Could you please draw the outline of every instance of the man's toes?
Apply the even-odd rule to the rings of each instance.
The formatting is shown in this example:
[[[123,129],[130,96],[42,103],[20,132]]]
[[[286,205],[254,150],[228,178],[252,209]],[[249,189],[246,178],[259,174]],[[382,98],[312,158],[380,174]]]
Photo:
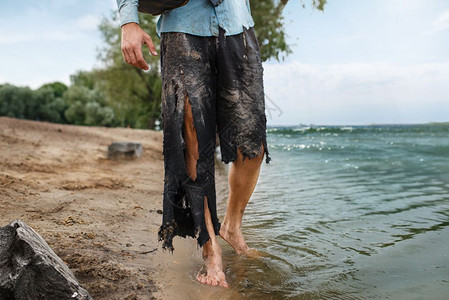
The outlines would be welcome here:
[[[210,285],[210,278],[209,278],[205,276],[203,284],[204,283]]]
[[[228,283],[225,281],[220,281],[219,284],[221,286],[227,288],[229,287]]]
[[[256,249],[253,248],[249,248],[248,246],[247,250],[242,253],[243,254],[251,258],[257,258],[262,257],[262,253]]]
[[[205,276],[201,274],[198,274],[197,276],[197,280],[202,283],[205,283]]]
[[[218,285],[218,281],[214,278],[212,278],[211,281],[211,285],[216,286]]]
[[[216,278],[211,276],[209,279],[210,279],[209,282],[210,285],[214,286],[218,285],[218,282]]]

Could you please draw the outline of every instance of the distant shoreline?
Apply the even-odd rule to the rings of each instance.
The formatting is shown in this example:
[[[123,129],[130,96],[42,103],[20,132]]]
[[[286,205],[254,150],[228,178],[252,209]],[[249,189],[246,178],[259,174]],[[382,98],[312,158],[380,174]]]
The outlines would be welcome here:
[[[305,127],[342,127],[346,126],[357,127],[363,127],[386,126],[445,126],[449,125],[449,121],[445,122],[438,122],[416,123],[384,123],[364,124],[366,125],[360,124],[355,125],[353,124],[329,124],[325,125],[319,124],[307,124],[287,125],[267,125],[267,128],[282,128]]]

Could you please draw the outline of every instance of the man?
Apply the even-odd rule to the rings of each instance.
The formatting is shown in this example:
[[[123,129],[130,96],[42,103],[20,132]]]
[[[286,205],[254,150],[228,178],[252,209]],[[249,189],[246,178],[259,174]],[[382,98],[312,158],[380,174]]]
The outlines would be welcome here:
[[[263,73],[258,44],[252,27],[254,23],[250,14],[249,2],[245,0],[191,0],[185,5],[162,14],[157,24],[157,34],[161,37],[162,119],[164,138],[163,146],[165,174],[164,178],[163,223],[158,234],[164,249],[174,250],[172,240],[175,235],[197,237],[198,243],[203,249],[204,268],[197,274],[197,280],[206,284],[228,287],[222,267],[221,249],[217,242],[216,235],[220,236],[232,246],[238,254],[247,254],[250,250],[241,234],[241,224],[244,211],[257,182],[264,152],[269,163],[266,139],[266,122],[263,86]],[[124,58],[129,64],[145,70],[149,68],[143,58],[141,46],[146,44],[152,55],[157,55],[152,38],[139,27],[137,12],[138,0],[117,0],[122,28],[122,50]],[[218,131],[222,160],[226,163],[232,162],[229,171],[229,194],[227,210],[222,225],[217,219],[214,173],[214,160],[215,138]]]

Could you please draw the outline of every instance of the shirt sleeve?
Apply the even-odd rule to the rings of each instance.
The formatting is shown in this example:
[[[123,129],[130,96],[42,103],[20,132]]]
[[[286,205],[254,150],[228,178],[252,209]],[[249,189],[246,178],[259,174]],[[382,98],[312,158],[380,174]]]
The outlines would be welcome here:
[[[128,23],[139,23],[138,12],[138,0],[116,0],[119,12],[120,18],[120,25],[122,26]]]

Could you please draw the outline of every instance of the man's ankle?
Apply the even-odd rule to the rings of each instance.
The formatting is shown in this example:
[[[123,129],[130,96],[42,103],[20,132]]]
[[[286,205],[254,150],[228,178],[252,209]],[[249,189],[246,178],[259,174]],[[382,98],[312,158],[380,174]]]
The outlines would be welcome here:
[[[223,224],[221,226],[220,230],[223,230],[223,232],[231,234],[237,233],[241,231],[241,224],[229,223],[223,222]],[[233,224],[234,225],[229,225],[229,224]]]

